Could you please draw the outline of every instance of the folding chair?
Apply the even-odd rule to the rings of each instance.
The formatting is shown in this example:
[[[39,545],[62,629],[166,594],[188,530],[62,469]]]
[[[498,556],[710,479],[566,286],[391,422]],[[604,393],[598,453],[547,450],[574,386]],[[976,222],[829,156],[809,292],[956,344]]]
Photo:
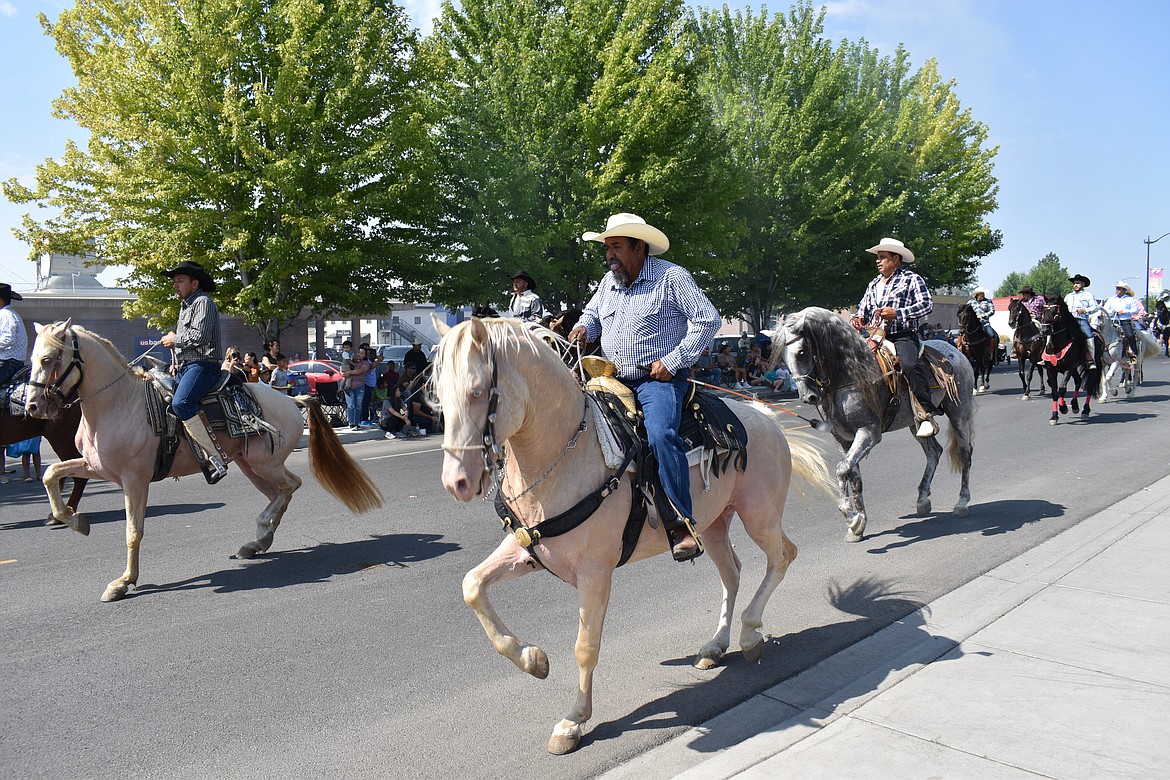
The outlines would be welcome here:
[[[316,387],[316,394],[324,413],[331,422],[332,427],[338,427],[346,424],[347,414],[347,404],[339,389],[340,382],[317,382]]]

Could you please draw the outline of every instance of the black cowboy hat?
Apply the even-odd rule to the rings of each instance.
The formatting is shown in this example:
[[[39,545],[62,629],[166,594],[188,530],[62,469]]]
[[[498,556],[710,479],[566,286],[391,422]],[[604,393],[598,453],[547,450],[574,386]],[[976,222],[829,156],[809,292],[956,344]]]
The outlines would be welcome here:
[[[1071,283],[1075,283],[1080,281],[1084,287],[1088,287],[1092,285],[1089,278],[1081,274],[1076,274],[1068,279]]]
[[[177,266],[170,270],[162,272],[162,275],[173,279],[177,275],[183,274],[199,281],[200,289],[208,293],[216,291],[216,283],[203,267],[199,264],[193,261],[182,261]]]
[[[23,300],[23,296],[12,290],[10,285],[6,283],[0,283],[0,297],[6,298],[10,300]]]
[[[1021,287],[1018,294],[1022,294],[1028,293],[1026,294],[1036,295],[1032,285],[1026,285]]]
[[[526,281],[529,290],[534,290],[536,286],[535,280],[525,271],[522,270],[509,277],[514,280],[518,278]]]

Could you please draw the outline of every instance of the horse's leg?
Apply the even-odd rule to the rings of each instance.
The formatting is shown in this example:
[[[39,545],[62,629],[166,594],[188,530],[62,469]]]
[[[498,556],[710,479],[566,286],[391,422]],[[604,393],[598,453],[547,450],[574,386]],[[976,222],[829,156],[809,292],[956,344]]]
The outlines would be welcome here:
[[[844,459],[837,465],[836,474],[842,497],[838,507],[849,523],[844,541],[851,542],[858,542],[862,540],[867,520],[863,497],[863,487],[859,466],[860,462],[881,439],[880,429],[859,428],[856,433],[852,442],[844,453]],[[845,445],[839,439],[839,444]]]
[[[94,479],[99,477],[86,464],[82,458],[59,462],[51,465],[46,469],[42,480],[50,505],[50,513],[49,520],[64,524],[83,535],[89,535],[89,523],[83,514],[76,513],[75,506],[69,506],[62,500],[61,485],[64,477],[73,477],[75,481],[79,479]]]
[[[472,608],[496,651],[513,662],[521,670],[539,679],[547,678],[550,663],[544,650],[534,645],[523,645],[500,619],[488,597],[488,590],[493,584],[516,578],[541,568],[516,541],[510,534],[501,543],[491,555],[475,568],[466,574],[462,583],[464,601]]]
[[[942,447],[938,442],[936,437],[924,438],[915,438],[920,444],[926,457],[926,466],[918,490],[918,496],[916,510],[918,516],[923,516],[931,512],[932,506],[930,498],[931,485],[942,453]]]
[[[598,662],[603,626],[611,593],[612,569],[602,571],[578,571],[577,584],[579,596],[579,630],[575,648],[575,655],[579,670],[578,694],[576,703],[568,715],[555,726],[547,744],[548,752],[559,755],[571,752],[579,745],[585,724],[592,715],[592,695],[593,675]]]
[[[257,539],[241,547],[236,553],[239,558],[249,559],[269,549],[273,543],[274,535],[291,500],[292,495],[302,484],[301,479],[286,468],[282,462],[277,462],[274,455],[273,460],[262,465],[251,462],[243,457],[236,457],[235,462],[253,485],[269,499],[269,503],[257,518]]]
[[[1018,374],[1023,388],[1023,399],[1028,399],[1030,394],[1030,384],[1032,376],[1031,370],[1027,371],[1027,376],[1025,379],[1025,371],[1026,367],[1024,358],[1021,353],[1021,350],[1016,350]]]
[[[741,616],[740,646],[746,662],[755,663],[761,659],[764,651],[764,637],[762,631],[764,610],[770,597],[785,575],[788,567],[797,555],[797,547],[783,531],[782,520],[784,502],[782,497],[774,503],[762,503],[740,512],[747,533],[766,554],[766,572],[763,580]]]
[[[961,475],[961,483],[959,497],[952,511],[955,517],[966,517],[969,512],[970,495],[969,476],[973,455],[974,415],[971,408],[958,408],[948,415],[951,427],[951,437],[949,447],[949,455],[952,466],[957,464]]]
[[[694,666],[703,670],[714,668],[721,662],[729,647],[731,626],[739,587],[742,564],[730,542],[728,532],[733,509],[727,507],[713,523],[702,531],[702,535],[706,551],[717,568],[723,589],[723,599],[716,631],[712,638],[699,650]]]
[[[122,599],[131,585],[137,584],[139,573],[139,564],[140,546],[143,534],[145,514],[149,489],[149,482],[140,483],[136,475],[130,480],[124,481],[123,487],[126,515],[127,566],[123,575],[109,583],[101,598],[104,603]]]

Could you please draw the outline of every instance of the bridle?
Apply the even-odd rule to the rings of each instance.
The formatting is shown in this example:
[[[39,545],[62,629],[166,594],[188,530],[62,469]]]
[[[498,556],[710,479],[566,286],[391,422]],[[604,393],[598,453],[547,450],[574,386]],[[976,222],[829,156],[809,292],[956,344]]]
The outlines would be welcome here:
[[[45,394],[53,403],[61,408],[69,408],[79,400],[78,390],[84,378],[84,373],[82,367],[84,361],[81,356],[76,332],[69,331],[72,344],[72,358],[61,372],[60,365],[63,350],[59,350],[56,365],[50,377],[52,381],[48,384],[29,380],[28,385],[35,388],[43,389]],[[66,391],[62,391],[65,381],[76,369],[78,377],[77,381]]]
[[[802,374],[792,373],[791,376],[794,382],[802,380],[815,386],[822,397],[827,397],[830,393],[830,389],[823,380],[816,375],[811,373],[806,373]],[[782,352],[787,352],[788,348],[793,344],[803,341],[804,337],[800,335],[795,335],[781,345]],[[819,358],[817,355],[813,355],[812,362],[814,368],[818,368]]]

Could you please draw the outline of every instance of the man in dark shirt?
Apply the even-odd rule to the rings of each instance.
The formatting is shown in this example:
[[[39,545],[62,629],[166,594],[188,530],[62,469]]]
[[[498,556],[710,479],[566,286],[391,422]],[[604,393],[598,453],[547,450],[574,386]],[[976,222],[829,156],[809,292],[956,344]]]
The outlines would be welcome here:
[[[162,345],[173,350],[173,361],[178,382],[171,406],[196,448],[204,457],[200,465],[209,484],[214,484],[227,475],[225,459],[212,438],[206,418],[198,409],[197,403],[218,381],[221,368],[220,332],[217,308],[208,293],[216,291],[216,283],[199,263],[184,260],[173,269],[162,273],[171,279],[176,296],[182,301],[176,331],[169,332],[161,338]]]
[[[412,349],[403,356],[403,363],[404,367],[413,367],[420,376],[429,364],[426,354],[423,352],[421,342],[415,340],[412,345]]]

